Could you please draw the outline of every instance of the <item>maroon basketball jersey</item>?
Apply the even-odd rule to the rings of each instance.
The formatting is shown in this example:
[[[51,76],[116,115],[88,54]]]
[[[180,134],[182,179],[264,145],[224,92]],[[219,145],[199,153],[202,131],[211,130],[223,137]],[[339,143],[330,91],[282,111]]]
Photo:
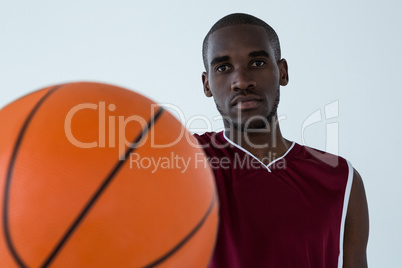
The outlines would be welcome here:
[[[340,157],[294,143],[283,156],[277,158],[267,166],[247,151],[225,137],[223,132],[211,132],[195,136],[203,147],[215,175],[220,204],[220,219],[218,235],[210,266],[212,268],[225,267],[236,268],[240,267],[289,268],[302,268],[306,267],[327,268],[342,267],[343,237],[344,225],[353,176],[353,169],[349,162]]]

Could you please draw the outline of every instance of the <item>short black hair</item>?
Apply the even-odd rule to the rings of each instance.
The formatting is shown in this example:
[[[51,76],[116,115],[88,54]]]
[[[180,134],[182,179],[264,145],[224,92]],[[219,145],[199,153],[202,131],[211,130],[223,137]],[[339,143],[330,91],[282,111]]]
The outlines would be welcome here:
[[[266,31],[271,45],[274,51],[274,56],[277,61],[281,59],[281,52],[279,39],[277,34],[274,29],[265,22],[258,18],[248,14],[240,13],[234,13],[226,16],[217,21],[211,28],[205,37],[203,43],[202,54],[205,68],[208,72],[207,51],[208,53],[208,40],[210,35],[216,31],[224,27],[236,25],[243,25],[243,24],[259,26],[263,27]]]

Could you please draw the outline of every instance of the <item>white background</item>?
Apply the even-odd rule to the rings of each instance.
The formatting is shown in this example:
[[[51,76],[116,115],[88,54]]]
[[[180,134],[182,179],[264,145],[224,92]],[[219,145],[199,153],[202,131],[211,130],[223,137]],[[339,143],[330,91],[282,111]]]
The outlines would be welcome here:
[[[235,12],[250,13],[268,22],[277,32],[281,40],[282,55],[289,63],[290,83],[281,89],[281,101],[279,111],[283,135],[289,139],[325,150],[329,138],[333,144],[336,137],[338,153],[351,161],[364,179],[370,210],[370,237],[368,251],[370,267],[400,267],[402,260],[402,209],[402,172],[398,163],[402,149],[400,120],[402,40],[401,35],[401,17],[402,4],[398,0],[368,1],[233,1],[209,1],[197,2],[173,0],[169,1],[103,1],[98,0],[64,1],[0,0],[0,107],[29,92],[53,84],[72,81],[95,81],[111,83],[135,90],[160,103],[174,104],[180,108],[185,116],[184,123],[197,116],[205,116],[212,121],[218,114],[212,99],[204,98],[201,82],[203,67],[201,55],[201,43],[209,28],[222,16]],[[337,117],[326,121],[323,107],[334,102],[339,105]],[[315,111],[321,111],[323,121],[307,126],[303,132],[303,125]],[[332,123],[340,132],[326,134],[327,123]],[[208,128],[205,122],[198,120],[188,128]],[[221,122],[215,120],[211,127],[217,131],[221,128]]]

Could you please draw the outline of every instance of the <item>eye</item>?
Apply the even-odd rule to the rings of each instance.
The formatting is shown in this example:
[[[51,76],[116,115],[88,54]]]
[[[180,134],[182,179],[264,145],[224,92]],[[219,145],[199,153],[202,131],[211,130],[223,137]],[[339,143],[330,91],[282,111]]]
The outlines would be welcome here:
[[[216,70],[216,71],[221,72],[225,72],[229,70],[231,68],[227,65],[221,65],[217,67]]]
[[[252,67],[261,67],[265,65],[266,63],[266,62],[261,60],[257,60],[253,62],[252,63]]]

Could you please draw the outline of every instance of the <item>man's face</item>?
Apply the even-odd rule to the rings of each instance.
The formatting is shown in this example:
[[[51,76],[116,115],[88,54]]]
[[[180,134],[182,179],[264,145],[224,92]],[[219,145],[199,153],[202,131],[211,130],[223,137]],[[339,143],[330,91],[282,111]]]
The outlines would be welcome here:
[[[276,111],[279,100],[279,85],[286,85],[288,80],[286,60],[275,61],[274,52],[264,28],[252,25],[236,25],[219,29],[209,36],[207,57],[208,65],[208,73],[204,72],[202,76],[205,95],[213,98],[219,111],[223,117],[227,128],[229,123],[239,130],[258,128],[265,128],[267,123],[276,115]]]

